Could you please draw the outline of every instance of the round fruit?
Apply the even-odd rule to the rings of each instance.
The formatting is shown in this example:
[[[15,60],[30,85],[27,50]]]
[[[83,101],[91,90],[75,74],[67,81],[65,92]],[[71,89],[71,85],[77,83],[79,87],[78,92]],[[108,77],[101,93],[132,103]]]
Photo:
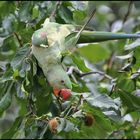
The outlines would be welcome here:
[[[59,124],[57,118],[52,118],[54,119],[49,120],[48,125],[49,125],[49,129],[50,129],[52,133],[56,133],[57,131],[57,127]]]
[[[72,93],[71,95],[71,90],[69,89],[59,89],[55,88],[54,87],[53,92],[55,96],[60,96],[63,100],[67,100],[71,97]]]
[[[86,114],[84,119],[85,125],[90,127],[91,126],[95,123],[95,119],[92,114]]]
[[[71,97],[72,93],[71,95],[71,90],[69,89],[61,89],[60,96],[64,99],[62,100],[67,100]]]

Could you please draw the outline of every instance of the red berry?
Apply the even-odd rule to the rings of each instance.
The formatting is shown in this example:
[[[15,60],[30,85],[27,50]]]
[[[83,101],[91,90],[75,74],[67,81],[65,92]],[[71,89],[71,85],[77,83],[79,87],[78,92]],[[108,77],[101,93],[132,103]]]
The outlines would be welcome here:
[[[68,100],[71,96],[71,90],[69,89],[61,89],[60,95],[63,99],[64,100]]]

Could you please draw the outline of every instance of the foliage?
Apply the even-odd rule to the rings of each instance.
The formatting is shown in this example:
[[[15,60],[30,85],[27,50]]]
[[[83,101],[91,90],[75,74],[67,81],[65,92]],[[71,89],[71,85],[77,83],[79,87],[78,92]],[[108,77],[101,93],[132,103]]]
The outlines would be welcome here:
[[[72,97],[67,101],[58,100],[52,93],[52,89],[46,79],[34,56],[32,56],[30,51],[31,43],[31,38],[34,31],[40,28],[45,19],[51,15],[55,7],[56,1],[11,1],[13,2],[0,1],[0,8],[1,11],[0,16],[0,92],[0,138],[4,139],[33,138],[51,138],[107,138],[140,138],[140,127],[139,122],[140,112],[140,54],[140,39],[131,39],[114,41],[110,41],[92,44],[82,44],[77,51],[70,55],[66,55],[63,62],[67,67],[73,66],[78,68],[81,72],[85,73],[92,70],[96,72],[91,75],[84,76],[81,78],[75,73],[71,74],[72,88]],[[80,25],[82,26],[90,15],[91,11],[96,7],[97,11],[93,20],[88,24],[88,28],[94,30],[103,31],[120,32],[133,33],[138,32],[140,28],[139,13],[140,3],[136,2],[132,3],[132,9],[126,21],[123,21],[128,9],[129,2],[111,2],[65,1],[60,3],[61,4],[55,17],[57,23],[66,24]]]

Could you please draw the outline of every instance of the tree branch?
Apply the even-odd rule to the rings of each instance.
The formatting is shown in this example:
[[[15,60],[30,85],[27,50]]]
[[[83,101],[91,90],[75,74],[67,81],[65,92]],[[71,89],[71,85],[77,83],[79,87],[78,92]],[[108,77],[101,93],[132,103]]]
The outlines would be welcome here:
[[[23,43],[19,35],[15,32],[13,33],[18,41],[18,42],[21,48],[22,46],[23,48]]]
[[[124,17],[123,22],[124,24],[130,14],[132,7],[132,5],[133,1],[131,0],[129,3],[127,12]]]
[[[114,52],[112,52],[108,60],[107,61],[107,69],[111,69],[114,61]]]
[[[110,76],[102,72],[98,71],[90,71],[92,72],[83,73],[79,75],[81,77],[86,76],[92,74],[97,74],[101,75],[110,80],[112,80],[114,79]]]
[[[55,16],[57,11],[60,7],[62,3],[61,1],[57,1],[56,4],[55,8],[51,14],[49,18],[51,19],[49,20],[54,20],[55,18]]]
[[[103,72],[99,71],[93,71],[85,73],[81,73],[80,70],[79,70],[72,66],[72,68],[71,66],[67,72],[68,75],[71,75],[75,72],[79,77],[83,77],[91,74],[97,74],[101,75],[110,80],[114,80],[113,79],[112,77],[108,75]]]
[[[109,94],[110,97],[112,95],[115,88],[115,84],[114,83]]]

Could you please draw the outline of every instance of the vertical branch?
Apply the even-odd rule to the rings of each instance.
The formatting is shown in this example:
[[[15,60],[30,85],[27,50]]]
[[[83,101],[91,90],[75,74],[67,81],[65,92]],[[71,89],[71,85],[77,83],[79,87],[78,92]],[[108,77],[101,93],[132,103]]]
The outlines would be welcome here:
[[[91,20],[95,14],[96,13],[96,9],[94,9],[86,23],[85,23],[81,29],[76,36],[79,40],[79,38],[81,33],[85,28],[87,25]]]
[[[56,15],[57,10],[59,9],[62,3],[61,1],[57,1],[56,4],[55,8],[51,14],[49,18],[51,19],[49,20],[54,20]]]
[[[15,32],[12,34],[14,34],[21,48],[22,46],[23,48],[23,43],[20,36]]]
[[[57,102],[61,111],[64,110],[62,108],[62,104],[60,100],[60,99],[59,95],[58,97],[55,98],[57,98]]]
[[[107,61],[107,70],[112,68],[112,67],[114,60],[114,52],[112,52],[108,60]]]
[[[131,11],[132,7],[132,5],[133,1],[131,0],[129,3],[127,12],[124,17],[123,22],[124,24],[127,19]]]
[[[115,88],[115,85],[113,85],[109,94],[110,97],[112,95]]]

